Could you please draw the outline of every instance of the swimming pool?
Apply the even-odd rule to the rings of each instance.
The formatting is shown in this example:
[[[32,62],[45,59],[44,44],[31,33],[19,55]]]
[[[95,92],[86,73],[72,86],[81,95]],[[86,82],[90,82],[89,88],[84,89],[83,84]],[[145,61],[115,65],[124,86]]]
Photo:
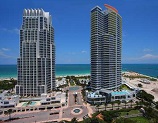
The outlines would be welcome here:
[[[37,103],[32,101],[29,105],[28,102],[24,102],[22,105],[22,107],[31,106],[33,106]]]
[[[114,91],[110,94],[113,96],[118,96],[125,95],[129,95],[130,94],[129,91],[125,90],[121,90],[123,91]]]
[[[75,91],[79,89],[79,87],[77,86],[72,86],[74,87],[69,87],[69,90]]]
[[[31,102],[30,106],[34,106],[36,103],[37,102]]]

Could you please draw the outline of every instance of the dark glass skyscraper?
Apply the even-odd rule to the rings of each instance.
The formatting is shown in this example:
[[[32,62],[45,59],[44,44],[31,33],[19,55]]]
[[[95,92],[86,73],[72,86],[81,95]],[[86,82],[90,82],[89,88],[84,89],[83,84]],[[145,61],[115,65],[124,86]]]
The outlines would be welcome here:
[[[103,11],[102,10],[99,6],[94,7],[91,11],[91,86],[92,90],[109,89],[114,89],[120,86],[121,84],[121,56],[122,36],[122,19],[117,10],[109,5],[105,4],[105,7],[108,9]]]
[[[38,96],[42,93],[46,93],[51,91],[55,89],[55,55],[54,34],[54,29],[52,26],[52,20],[51,16],[48,12],[44,12],[44,10],[40,9],[25,9],[23,13],[23,19],[22,26],[20,30],[20,59],[19,57],[17,61],[18,73],[18,81],[16,87],[16,94],[18,94],[22,96]]]

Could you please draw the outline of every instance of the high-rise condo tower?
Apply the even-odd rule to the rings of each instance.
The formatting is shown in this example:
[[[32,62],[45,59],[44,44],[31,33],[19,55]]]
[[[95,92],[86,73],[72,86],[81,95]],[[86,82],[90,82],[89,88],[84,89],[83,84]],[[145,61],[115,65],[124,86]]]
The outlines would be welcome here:
[[[115,89],[121,85],[121,56],[122,36],[122,19],[117,10],[111,6],[105,4],[106,10],[102,11],[102,10],[99,6],[94,7],[91,11],[91,86],[92,90],[109,89]]]
[[[20,59],[19,57],[17,61],[18,75],[18,79],[16,87],[16,94],[18,94],[22,96],[38,96],[42,93],[46,93],[51,91],[55,89],[55,55],[54,34],[54,29],[52,26],[52,19],[50,14],[42,9],[24,9],[23,16],[23,20],[22,25],[20,31]]]

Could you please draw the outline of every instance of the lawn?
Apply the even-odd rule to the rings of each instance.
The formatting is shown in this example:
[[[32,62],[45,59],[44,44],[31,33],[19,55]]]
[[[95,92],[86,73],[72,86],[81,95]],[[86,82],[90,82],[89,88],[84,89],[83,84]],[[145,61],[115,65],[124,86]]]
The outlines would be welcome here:
[[[74,81],[71,81],[70,84],[72,86],[76,85],[75,84]]]
[[[132,110],[128,112],[119,112],[122,113],[119,115],[124,116],[128,114],[127,113],[129,114],[127,115],[137,114],[141,113],[138,111],[140,110]]]
[[[123,90],[131,90],[129,87],[123,84],[124,85],[121,85],[120,89]]]
[[[132,118],[128,118],[136,122],[137,123],[149,123],[149,120],[144,117],[136,117]]]

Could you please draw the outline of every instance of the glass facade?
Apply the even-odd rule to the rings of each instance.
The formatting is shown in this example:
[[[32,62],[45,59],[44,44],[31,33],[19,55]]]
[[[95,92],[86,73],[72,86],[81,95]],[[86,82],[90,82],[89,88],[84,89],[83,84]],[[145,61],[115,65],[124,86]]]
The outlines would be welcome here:
[[[46,93],[51,91],[55,89],[55,55],[54,34],[54,28],[52,27],[52,23],[51,16],[49,12],[45,12],[41,9],[35,10],[37,9],[25,9],[23,13],[23,19],[22,26],[20,30],[20,59],[19,57],[17,61],[18,67],[18,82],[16,86],[16,93],[23,96],[38,96],[42,93]]]
[[[91,86],[92,90],[99,90],[103,88],[104,89],[115,89],[121,85],[121,55],[122,37],[122,19],[120,15],[116,12],[110,9],[108,9],[104,11],[99,7],[97,6],[91,10]]]

